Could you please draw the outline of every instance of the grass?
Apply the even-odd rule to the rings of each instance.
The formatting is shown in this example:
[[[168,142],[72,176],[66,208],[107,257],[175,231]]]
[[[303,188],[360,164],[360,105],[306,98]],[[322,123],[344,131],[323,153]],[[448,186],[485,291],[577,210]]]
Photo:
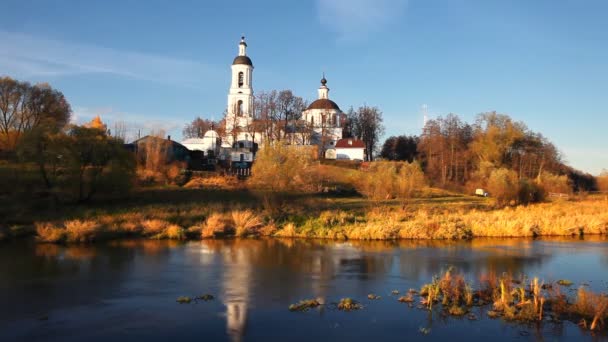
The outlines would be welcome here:
[[[305,300],[302,300],[297,303],[293,304],[292,304],[288,307],[289,311],[300,311],[300,312],[304,311],[308,311],[310,309],[315,308],[321,305],[321,304],[318,300],[314,299],[309,299]]]
[[[480,279],[478,288],[474,290],[472,285],[465,284],[463,274],[455,273],[453,269],[449,269],[440,276],[434,277],[431,283],[423,285],[419,294],[421,304],[428,310],[438,310],[452,316],[463,316],[469,312],[473,306],[492,306],[487,312],[489,318],[501,318],[507,321],[527,323],[532,322],[542,322],[548,314],[554,321],[568,320],[579,324],[582,328],[594,331],[607,329],[605,323],[608,318],[608,296],[592,292],[581,286],[575,296],[569,297],[562,294],[558,288],[545,286],[538,278],[534,278],[528,283],[513,279],[508,273],[497,276],[491,273],[483,275]],[[403,296],[398,301],[409,302],[414,298]]]
[[[6,226],[32,227],[41,242],[85,242],[126,237],[141,237],[161,239],[187,239],[262,236],[348,240],[451,240],[493,237],[579,236],[581,235],[608,234],[608,202],[602,197],[589,196],[575,201],[560,201],[524,206],[496,209],[491,199],[459,195],[427,189],[430,197],[410,199],[407,203],[397,200],[374,201],[355,196],[341,196],[295,193],[272,194],[242,190],[189,189],[169,187],[138,190],[130,198],[109,202],[97,201],[86,206],[67,206],[45,209],[22,208],[5,217]],[[78,222],[80,226],[69,233],[66,226],[70,222]],[[55,226],[60,230],[48,230]],[[7,229],[2,230],[5,239]]]
[[[361,304],[351,298],[346,297],[348,298],[342,298],[339,302],[337,306],[338,309],[344,311],[352,311],[362,309],[363,307]]]

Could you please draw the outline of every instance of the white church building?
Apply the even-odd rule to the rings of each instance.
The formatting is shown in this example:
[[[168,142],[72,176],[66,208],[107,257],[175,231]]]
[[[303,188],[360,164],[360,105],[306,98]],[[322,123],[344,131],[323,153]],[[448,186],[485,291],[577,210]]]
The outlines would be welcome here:
[[[254,140],[258,143],[263,143],[263,135],[259,132],[252,131],[251,125],[254,121],[253,110],[254,102],[253,79],[253,71],[254,67],[251,59],[247,54],[247,44],[243,36],[239,44],[238,55],[234,58],[231,68],[232,74],[228,97],[228,103],[225,120],[225,140],[223,145],[227,147],[234,146],[235,141],[245,145]],[[310,130],[310,135],[308,139],[290,139],[295,144],[311,144],[318,145],[323,143],[329,147],[334,146],[337,141],[342,138],[342,131],[343,113],[335,102],[329,99],[329,89],[327,85],[327,80],[323,76],[318,93],[318,99],[312,102],[302,113],[302,118],[288,134],[298,135],[298,131],[304,129]]]

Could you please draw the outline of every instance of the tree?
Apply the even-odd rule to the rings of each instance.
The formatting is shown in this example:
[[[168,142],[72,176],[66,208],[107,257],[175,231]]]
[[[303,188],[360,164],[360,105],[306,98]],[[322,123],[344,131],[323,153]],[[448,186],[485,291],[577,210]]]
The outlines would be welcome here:
[[[403,161],[413,162],[417,155],[417,151],[418,137],[412,136],[400,135],[402,136],[393,136],[388,138],[384,143],[380,153],[381,157],[388,160]]]
[[[184,130],[183,128],[182,134],[184,138],[203,138],[205,133],[210,130],[219,126],[219,124],[211,120],[207,119],[203,119],[197,116],[193,121],[185,125]]]
[[[604,169],[601,174],[597,177],[597,186],[599,190],[600,191],[604,192],[608,192],[608,170]]]
[[[53,126],[40,125],[25,133],[18,146],[18,154],[22,162],[31,162],[35,164],[47,190],[58,200],[62,198],[74,199],[80,202],[89,201],[95,194],[124,194],[130,189],[133,180],[135,167],[133,157],[123,146],[123,142],[108,135],[104,130],[79,126],[70,126],[67,131],[61,131]]]
[[[352,136],[363,141],[366,148],[366,160],[369,161],[373,160],[373,154],[378,144],[380,136],[384,133],[384,129],[382,117],[382,112],[376,107],[371,107],[364,105],[355,111],[351,109],[347,114],[348,119]]]
[[[26,82],[19,82],[8,77],[0,78],[0,147],[3,145],[6,150],[14,150],[19,140],[23,134],[41,125],[53,126],[57,128],[62,128],[69,122],[72,112],[69,104],[61,92],[53,89],[47,84],[40,84],[32,85]]]

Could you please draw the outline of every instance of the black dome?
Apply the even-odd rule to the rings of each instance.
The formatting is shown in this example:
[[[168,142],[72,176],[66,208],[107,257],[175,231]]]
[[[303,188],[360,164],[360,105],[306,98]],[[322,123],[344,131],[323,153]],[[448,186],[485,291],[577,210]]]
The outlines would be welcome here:
[[[234,60],[232,65],[242,64],[247,65],[253,66],[251,59],[247,56],[236,56]]]
[[[332,110],[330,109],[340,110],[339,106],[334,102],[328,99],[317,99],[308,106],[307,110],[311,109],[315,109]]]

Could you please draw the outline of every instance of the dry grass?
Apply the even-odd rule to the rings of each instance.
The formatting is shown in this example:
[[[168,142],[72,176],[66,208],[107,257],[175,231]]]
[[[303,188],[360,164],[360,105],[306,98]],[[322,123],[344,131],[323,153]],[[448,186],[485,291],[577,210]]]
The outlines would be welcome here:
[[[226,218],[223,213],[212,213],[207,219],[204,224],[201,233],[201,238],[211,238],[224,235],[229,231],[229,226]]]
[[[90,220],[73,220],[64,222],[64,224],[67,236],[67,242],[91,242],[98,239],[101,234],[102,226],[98,223],[94,221]]]
[[[59,243],[65,241],[66,235],[65,229],[62,227],[58,227],[50,223],[37,223],[36,226],[37,239],[42,242]]]
[[[231,212],[232,222],[234,225],[236,236],[242,236],[251,235],[257,233],[257,229],[263,225],[263,221],[261,217],[253,212],[252,210],[234,210]]]

